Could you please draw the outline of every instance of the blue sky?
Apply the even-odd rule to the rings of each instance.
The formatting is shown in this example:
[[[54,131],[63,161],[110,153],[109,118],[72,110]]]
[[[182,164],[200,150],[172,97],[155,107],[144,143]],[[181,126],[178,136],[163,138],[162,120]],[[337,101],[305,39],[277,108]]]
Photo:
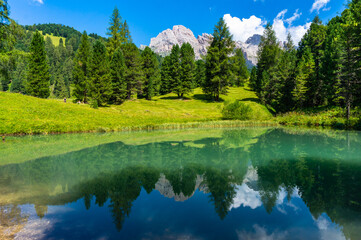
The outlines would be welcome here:
[[[175,25],[183,25],[191,29],[197,35],[204,33],[212,33],[214,26],[221,17],[225,17],[226,21],[231,28],[231,32],[237,40],[243,40],[255,33],[261,32],[266,22],[275,23],[278,38],[284,38],[289,31],[297,42],[302,34],[307,30],[308,24],[317,14],[326,22],[344,9],[346,0],[239,0],[224,0],[220,1],[210,0],[197,0],[168,1],[154,0],[150,1],[140,0],[104,0],[100,1],[96,0],[8,0],[11,10],[11,17],[21,24],[26,25],[37,23],[59,23],[71,26],[80,31],[85,30],[89,33],[96,33],[105,37],[108,21],[115,5],[119,8],[121,16],[129,23],[131,32],[134,42],[138,45],[143,44],[148,45],[152,37],[156,37],[160,32]]]

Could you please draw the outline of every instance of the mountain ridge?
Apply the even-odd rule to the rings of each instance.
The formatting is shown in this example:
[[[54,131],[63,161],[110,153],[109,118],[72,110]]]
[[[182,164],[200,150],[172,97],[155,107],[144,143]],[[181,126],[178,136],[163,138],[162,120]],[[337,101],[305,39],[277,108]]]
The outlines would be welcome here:
[[[196,60],[202,59],[207,53],[207,49],[212,41],[213,37],[211,34],[205,33],[196,37],[191,30],[182,25],[176,25],[171,29],[167,29],[158,34],[157,37],[152,38],[150,42],[149,47],[156,53],[164,57],[170,54],[172,47],[177,44],[181,46],[184,43],[190,43],[194,49],[195,53]],[[238,49],[240,48],[244,54],[247,64],[250,67],[257,65],[257,58],[258,46],[261,40],[261,35],[256,34],[248,38],[247,42],[235,41],[236,47]],[[142,44],[141,49],[143,49],[147,46],[143,45]]]

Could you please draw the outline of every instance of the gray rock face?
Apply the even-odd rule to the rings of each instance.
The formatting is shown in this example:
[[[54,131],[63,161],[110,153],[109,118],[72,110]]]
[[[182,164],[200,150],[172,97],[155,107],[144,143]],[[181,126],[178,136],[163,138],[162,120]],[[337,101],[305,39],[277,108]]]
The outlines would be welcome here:
[[[207,50],[213,38],[211,34],[204,33],[196,38],[191,30],[181,25],[173,26],[173,29],[168,29],[160,33],[156,38],[152,38],[149,47],[156,53],[162,56],[166,56],[170,54],[172,47],[177,44],[180,46],[184,43],[190,43],[194,49],[197,61],[207,54]],[[261,35],[254,35],[248,39],[245,43],[241,42],[240,41],[236,42],[236,48],[241,48],[245,56],[248,65],[253,66],[257,64],[257,58],[258,46],[261,39]],[[145,49],[145,46],[141,46],[141,48]]]

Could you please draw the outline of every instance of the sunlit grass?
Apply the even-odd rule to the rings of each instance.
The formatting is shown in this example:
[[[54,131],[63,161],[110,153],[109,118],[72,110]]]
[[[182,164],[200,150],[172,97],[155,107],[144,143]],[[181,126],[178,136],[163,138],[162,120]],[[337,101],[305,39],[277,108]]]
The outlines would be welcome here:
[[[156,97],[151,101],[140,99],[130,100],[119,106],[113,105],[96,109],[89,108],[89,105],[79,104],[75,104],[69,101],[65,103],[61,100],[48,99],[46,100],[17,94],[0,92],[0,134],[28,134],[51,133],[80,132],[103,132],[148,129],[174,129],[188,127],[202,127],[202,124],[208,127],[212,126],[217,127],[223,125],[229,127],[243,125],[246,123],[222,121],[221,109],[224,103],[207,100],[200,89],[195,89],[194,93],[187,96],[183,99],[177,99],[175,94],[171,94]],[[257,121],[264,121],[272,118],[270,112],[263,106],[259,104],[256,96],[253,92],[243,88],[231,88],[227,96],[221,96],[224,101],[241,100],[250,105],[253,111],[252,118],[248,125],[255,125]]]

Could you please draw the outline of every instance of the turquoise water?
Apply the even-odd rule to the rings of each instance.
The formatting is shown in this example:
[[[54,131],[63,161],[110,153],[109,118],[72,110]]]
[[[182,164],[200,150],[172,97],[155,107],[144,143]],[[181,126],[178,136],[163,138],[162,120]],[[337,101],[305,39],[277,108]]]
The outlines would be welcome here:
[[[130,133],[47,136],[10,138],[0,147],[0,238],[31,239],[361,239],[361,133],[263,128],[240,129]]]

